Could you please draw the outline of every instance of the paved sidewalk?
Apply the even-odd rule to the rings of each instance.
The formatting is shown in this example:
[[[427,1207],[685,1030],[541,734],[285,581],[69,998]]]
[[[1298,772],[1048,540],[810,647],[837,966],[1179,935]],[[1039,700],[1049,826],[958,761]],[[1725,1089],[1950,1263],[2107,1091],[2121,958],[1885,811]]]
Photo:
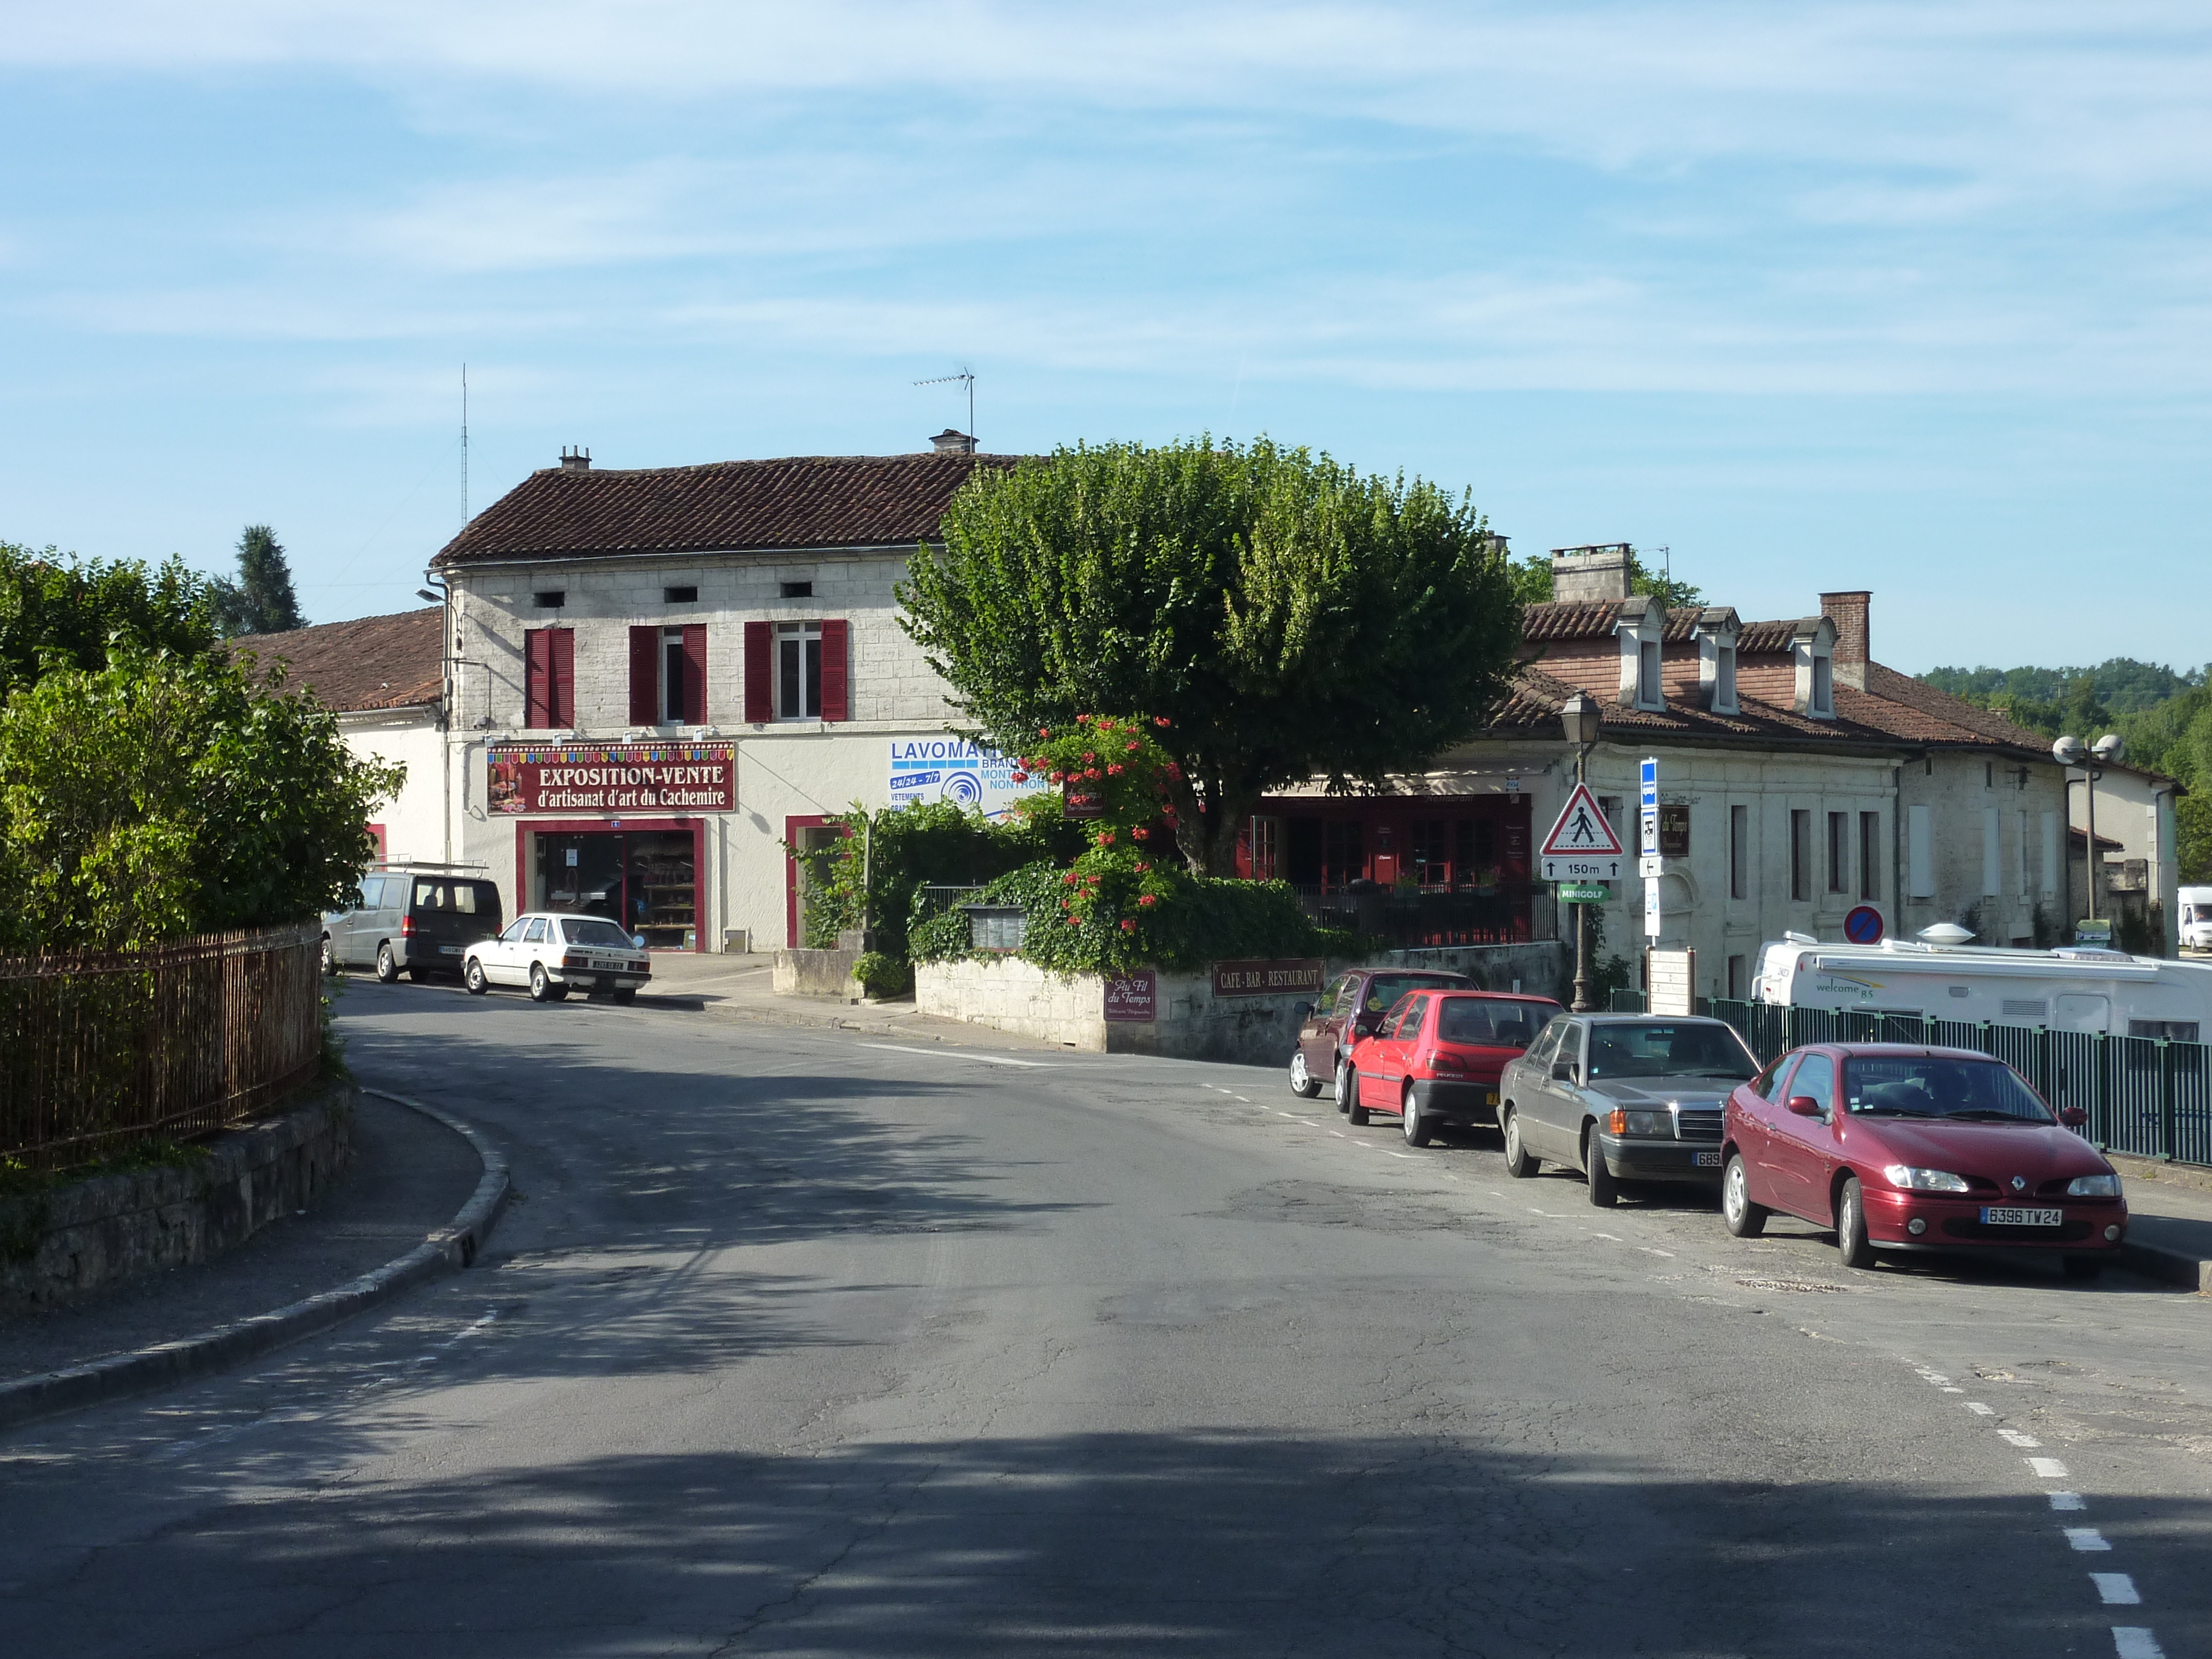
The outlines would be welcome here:
[[[264,1227],[236,1249],[212,1261],[132,1281],[93,1298],[49,1313],[0,1316],[0,1382],[76,1367],[114,1355],[140,1352],[260,1316],[362,1277],[405,1255],[451,1220],[470,1200],[484,1171],[470,1144],[439,1121],[389,1101],[365,1095],[360,1102],[353,1133],[354,1161],[320,1206]]]
[[[2115,1155],[2112,1160],[2123,1176],[2130,1213],[2129,1265],[2138,1271],[2212,1295],[2212,1171]]]

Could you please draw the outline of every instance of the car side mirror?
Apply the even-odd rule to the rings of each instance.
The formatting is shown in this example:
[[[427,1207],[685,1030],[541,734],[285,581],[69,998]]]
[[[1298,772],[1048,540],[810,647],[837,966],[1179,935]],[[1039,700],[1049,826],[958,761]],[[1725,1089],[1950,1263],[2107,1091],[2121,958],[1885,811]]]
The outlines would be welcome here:
[[[2061,1124],[2070,1129],[2079,1129],[2086,1127],[2088,1121],[2088,1114],[2082,1109],[2076,1107],[2066,1107],[2059,1111],[2059,1118]]]
[[[1802,1116],[1818,1118],[1823,1115],[1821,1105],[1816,1098],[1809,1096],[1798,1096],[1790,1097],[1787,1102],[1787,1109],[1791,1114]]]
[[[1315,1011],[1315,1006],[1308,1002],[1300,1002],[1295,1005],[1291,1012],[1294,1023],[1303,1024],[1311,1018]]]
[[[631,935],[631,942],[634,947],[641,950],[647,948],[647,942],[645,936],[641,933]]]
[[[1575,1077],[1575,1062],[1571,1060],[1559,1060],[1554,1062],[1550,1074],[1554,1080],[1573,1081]]]

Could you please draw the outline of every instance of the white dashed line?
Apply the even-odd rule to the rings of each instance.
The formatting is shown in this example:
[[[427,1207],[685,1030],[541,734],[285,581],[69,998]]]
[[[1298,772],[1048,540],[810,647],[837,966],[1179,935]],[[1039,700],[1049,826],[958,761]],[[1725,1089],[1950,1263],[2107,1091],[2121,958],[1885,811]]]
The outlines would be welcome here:
[[[2086,1510],[2086,1503],[2080,1494],[2069,1492],[2053,1492],[2047,1494],[2051,1509],[2055,1511],[2079,1511]]]
[[[1943,1392],[1956,1394],[1962,1394],[1966,1391],[1961,1388],[1955,1386],[1947,1386],[1942,1389]]]
[[[1413,1159],[1416,1158],[1415,1154],[1389,1151],[1388,1154],[1396,1158]]]
[[[1337,1138],[1350,1139],[1350,1137],[1343,1132],[1332,1129],[1328,1132]]]
[[[2163,1651],[2150,1629],[2143,1627],[2114,1626],[2112,1630],[2117,1659],[2164,1659]]]
[[[1593,1231],[1593,1237],[1613,1242],[1626,1242],[1616,1236]]]
[[[2079,1527],[2069,1527],[2063,1529],[2071,1548],[2081,1553],[2110,1552],[2112,1547],[2096,1528]]]
[[[1674,1253],[1652,1247],[1638,1246],[1639,1250],[1658,1256],[1673,1259]]]
[[[1968,1411],[1980,1416],[1988,1416],[1994,1415],[1994,1408],[1984,1403],[1978,1401],[1965,1401],[1965,1407]]]
[[[1297,1120],[1297,1115],[1289,1112],[1282,1111],[1278,1109],[1277,1115],[1289,1119]]]
[[[2002,1429],[1997,1431],[2001,1438],[2014,1447],[2028,1449],[2039,1447],[2041,1443],[2036,1438],[2016,1431]]]
[[[2024,1460],[2038,1478],[2063,1480],[2068,1478],[2068,1470],[2063,1462],[2057,1459],[2043,1457],[2033,1457]]]
[[[2105,1605],[2141,1605],[2142,1599],[2130,1575],[2123,1573],[2090,1573],[2090,1577]]]
[[[1049,1063],[977,1053],[954,1048],[928,1049],[911,1046],[877,1043],[863,1043],[856,1046],[876,1050],[969,1060],[982,1063],[1029,1068],[1054,1069]]]

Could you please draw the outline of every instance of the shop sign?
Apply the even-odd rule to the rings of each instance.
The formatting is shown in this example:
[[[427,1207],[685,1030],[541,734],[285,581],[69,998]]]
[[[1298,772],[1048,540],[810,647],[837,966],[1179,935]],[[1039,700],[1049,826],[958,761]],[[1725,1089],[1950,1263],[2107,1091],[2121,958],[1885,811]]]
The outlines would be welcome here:
[[[1096,819],[1103,817],[1105,809],[1103,796],[1098,790],[1089,785],[1070,781],[1062,786],[1062,817],[1069,820]]]
[[[1002,817],[1015,800],[1037,787],[1028,783],[1018,785],[1012,781],[1013,762],[1009,757],[949,733],[932,737],[891,738],[888,745],[889,803],[895,807],[942,800],[982,811],[988,817]]]
[[[1212,965],[1212,994],[1217,998],[1299,994],[1317,996],[1322,987],[1322,962],[1317,958],[1300,959],[1224,961]]]
[[[1140,969],[1118,977],[1109,977],[1104,981],[1103,1018],[1113,1023],[1154,1023],[1157,1016],[1157,977],[1154,969]]]
[[[599,745],[493,744],[488,747],[489,805],[492,813],[516,815],[569,811],[727,811],[735,806],[733,744],[640,744]]]

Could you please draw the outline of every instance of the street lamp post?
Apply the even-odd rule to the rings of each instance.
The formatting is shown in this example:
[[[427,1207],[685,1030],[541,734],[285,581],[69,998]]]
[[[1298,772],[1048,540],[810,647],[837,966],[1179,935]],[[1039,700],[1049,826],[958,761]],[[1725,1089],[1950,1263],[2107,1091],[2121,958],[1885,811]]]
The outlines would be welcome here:
[[[1560,715],[1566,740],[1575,746],[1575,777],[1577,787],[1584,785],[1587,755],[1599,736],[1601,717],[1597,703],[1585,694],[1577,690],[1561,706]],[[1572,1012],[1589,1012],[1592,1006],[1589,981],[1590,962],[1589,905],[1576,903],[1576,941]]]
[[[2052,745],[2053,757],[2064,768],[2081,767],[2084,772],[2086,809],[2085,879],[2087,888],[2087,921],[2098,920],[2096,872],[2097,860],[2094,811],[2094,782],[2104,774],[2093,762],[2116,763],[2124,751],[2124,740],[2115,732],[2098,739],[2086,750],[2081,738],[2063,734]]]

